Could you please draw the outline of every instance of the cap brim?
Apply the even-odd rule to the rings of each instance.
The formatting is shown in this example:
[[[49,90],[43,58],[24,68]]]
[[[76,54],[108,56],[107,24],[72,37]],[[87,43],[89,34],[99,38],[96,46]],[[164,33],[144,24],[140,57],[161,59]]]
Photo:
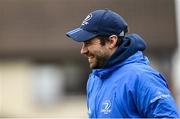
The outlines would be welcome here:
[[[94,34],[90,32],[84,30],[80,28],[76,28],[76,29],[70,31],[66,33],[67,36],[78,42],[83,42],[88,40],[98,35],[96,34]]]

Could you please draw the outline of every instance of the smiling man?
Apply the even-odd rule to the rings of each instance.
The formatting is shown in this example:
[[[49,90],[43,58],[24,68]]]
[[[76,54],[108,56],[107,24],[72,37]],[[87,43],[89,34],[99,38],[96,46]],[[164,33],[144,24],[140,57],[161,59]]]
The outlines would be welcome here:
[[[113,35],[109,37],[109,39],[110,43],[107,42],[106,44],[102,42],[104,41],[103,37],[98,36],[98,37],[93,38],[90,40],[83,42],[83,44],[81,50],[81,54],[85,54],[84,55],[89,58],[88,59],[90,67],[90,68],[95,69],[102,68],[105,64],[106,63],[108,58],[114,53],[117,48],[116,45],[117,40],[117,36],[115,35]]]
[[[106,9],[104,10],[97,10],[92,12],[85,18],[80,27],[71,31],[67,32],[67,36],[73,39],[78,42],[82,43],[81,53],[87,57],[89,64],[89,66],[92,70],[87,83],[87,102],[89,118],[156,118],[175,118],[179,117],[175,102],[168,87],[167,83],[164,77],[156,70],[149,66],[149,61],[147,57],[143,53],[146,47],[145,41],[137,34],[130,34],[126,35],[128,30],[128,26],[125,20],[118,14],[110,10]]]

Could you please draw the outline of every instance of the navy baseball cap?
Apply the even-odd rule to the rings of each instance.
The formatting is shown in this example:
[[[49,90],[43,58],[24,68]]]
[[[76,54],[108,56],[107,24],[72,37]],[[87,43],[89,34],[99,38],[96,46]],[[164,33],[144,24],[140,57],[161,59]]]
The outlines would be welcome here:
[[[90,13],[83,21],[80,27],[70,31],[66,33],[67,36],[78,42],[83,42],[91,39],[99,35],[111,35],[124,36],[128,26],[125,20],[118,14],[110,10],[106,9],[102,10],[97,10]]]

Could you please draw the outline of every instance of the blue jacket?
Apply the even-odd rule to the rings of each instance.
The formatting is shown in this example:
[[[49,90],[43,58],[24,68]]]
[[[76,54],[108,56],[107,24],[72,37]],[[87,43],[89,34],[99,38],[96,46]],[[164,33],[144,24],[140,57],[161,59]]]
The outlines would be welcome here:
[[[152,68],[148,65],[149,63],[148,59],[144,56],[142,52],[145,48],[145,44],[142,38],[135,34],[132,34],[124,38],[124,43],[119,48],[113,55],[118,55],[116,56],[112,56],[107,62],[104,68],[100,69],[94,69],[90,75],[87,84],[87,102],[89,118],[147,118],[160,117],[158,118],[167,117],[176,117],[174,118],[180,117],[173,98],[171,92],[169,91],[167,83],[163,76],[157,71]]]

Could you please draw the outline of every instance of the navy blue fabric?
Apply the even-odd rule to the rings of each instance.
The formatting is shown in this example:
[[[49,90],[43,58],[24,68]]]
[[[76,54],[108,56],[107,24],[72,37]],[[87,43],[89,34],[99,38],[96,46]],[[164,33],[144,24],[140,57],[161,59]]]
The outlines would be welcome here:
[[[119,47],[117,50],[110,58],[107,62],[105,66],[103,67],[106,68],[110,67],[112,66],[123,61],[124,60],[138,51],[144,51],[146,47],[146,44],[144,40],[137,34],[130,34],[128,35],[123,38],[123,42]]]
[[[149,61],[147,57],[143,55],[142,51],[146,48],[143,40],[138,35],[132,34],[123,39],[125,40],[123,46],[120,46],[113,56],[109,59],[105,67],[101,69],[94,69],[90,75],[87,84],[87,102],[89,118],[155,118],[153,117],[160,118],[180,118],[179,113],[175,104],[175,102],[169,89],[166,81],[164,77],[156,70],[149,66]]]
[[[84,30],[80,28],[76,28],[78,29],[75,29],[71,31],[70,31],[66,34],[67,36],[72,38],[78,42],[82,42],[86,40],[86,39],[90,39],[98,35]]]
[[[70,31],[66,33],[67,36],[78,42],[83,42],[89,40],[94,37],[100,35],[114,35],[112,34],[119,36],[124,36],[124,34],[123,33],[127,31],[127,28],[128,26],[125,20],[118,14],[110,10],[106,9],[104,10],[97,10],[92,12],[85,18],[80,27]]]

